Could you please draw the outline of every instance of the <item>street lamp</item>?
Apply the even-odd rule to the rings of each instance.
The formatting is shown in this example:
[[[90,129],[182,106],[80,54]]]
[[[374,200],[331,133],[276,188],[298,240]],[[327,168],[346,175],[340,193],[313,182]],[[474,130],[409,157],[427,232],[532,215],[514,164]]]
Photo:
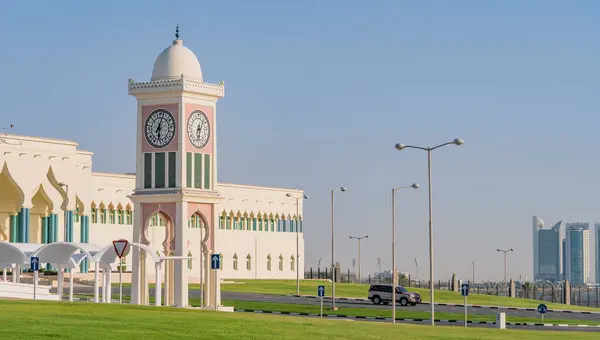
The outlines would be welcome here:
[[[511,249],[497,249],[498,252],[504,252],[504,278],[505,288],[508,292],[507,279],[507,253],[510,252],[514,251],[513,248],[509,248]],[[505,293],[506,295],[506,292]]]
[[[395,252],[395,228],[396,230],[395,223],[395,195],[396,191],[406,188],[418,189],[420,184],[414,183],[411,185],[400,187],[392,188],[392,322],[395,323],[396,301],[396,288],[397,284],[396,269],[396,265],[395,261],[396,257]]]
[[[297,284],[297,295],[300,295],[300,287],[299,274],[300,268],[299,263],[300,265],[299,252],[299,223],[300,219],[299,212],[299,200],[302,199],[309,199],[308,195],[303,195],[299,197],[293,195],[287,192],[286,197],[295,199],[296,201],[296,262]]]
[[[428,178],[429,200],[429,251],[430,273],[430,295],[431,317],[431,326],[435,324],[434,320],[435,320],[434,314],[435,310],[434,291],[434,278],[433,241],[432,218],[432,199],[431,176],[431,152],[436,149],[449,145],[455,145],[459,146],[464,144],[464,140],[457,138],[452,141],[444,143],[433,147],[423,147],[408,145],[398,143],[394,146],[399,151],[410,148],[426,151],[428,156]]]
[[[332,262],[331,266],[332,284],[332,305],[331,310],[335,310],[339,309],[335,306],[335,262],[334,239],[334,195],[337,190],[343,192],[347,191],[347,188],[342,186],[338,189],[331,189],[331,224],[332,240],[331,238],[332,246]]]
[[[368,239],[368,235],[366,233],[365,235],[360,237],[352,236],[348,237],[351,239],[355,239],[358,240],[358,275],[357,280],[360,285],[361,281],[361,264],[360,245],[360,241],[363,239]]]

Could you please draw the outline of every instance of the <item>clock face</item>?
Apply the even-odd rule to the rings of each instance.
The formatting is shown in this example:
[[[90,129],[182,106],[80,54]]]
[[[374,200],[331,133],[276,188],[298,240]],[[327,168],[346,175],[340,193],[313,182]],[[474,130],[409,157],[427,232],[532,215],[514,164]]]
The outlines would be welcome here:
[[[152,146],[156,148],[163,148],[170,144],[175,135],[175,121],[173,115],[168,111],[164,109],[157,109],[150,114],[146,120],[145,125],[145,137],[147,142]]]
[[[204,112],[197,110],[191,113],[188,119],[187,128],[188,136],[191,144],[198,148],[202,148],[206,146],[209,140],[210,136],[210,124],[206,115]]]

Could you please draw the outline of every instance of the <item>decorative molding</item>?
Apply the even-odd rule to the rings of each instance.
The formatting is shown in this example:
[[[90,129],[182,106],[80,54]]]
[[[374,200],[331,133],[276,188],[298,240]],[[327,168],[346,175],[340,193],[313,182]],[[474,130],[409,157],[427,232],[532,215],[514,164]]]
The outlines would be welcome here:
[[[184,77],[177,79],[160,80],[145,82],[137,82],[130,78],[128,85],[128,90],[129,94],[136,94],[169,91],[179,91],[192,93],[196,93],[214,96],[219,98],[224,96],[224,83],[220,84],[213,84],[191,79]]]

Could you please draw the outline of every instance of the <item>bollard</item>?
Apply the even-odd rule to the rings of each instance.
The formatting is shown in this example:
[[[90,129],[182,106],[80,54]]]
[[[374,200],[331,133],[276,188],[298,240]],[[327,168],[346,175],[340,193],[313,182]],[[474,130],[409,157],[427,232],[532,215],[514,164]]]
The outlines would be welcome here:
[[[497,328],[501,329],[505,329],[506,327],[506,314],[503,312],[497,314],[496,323]]]

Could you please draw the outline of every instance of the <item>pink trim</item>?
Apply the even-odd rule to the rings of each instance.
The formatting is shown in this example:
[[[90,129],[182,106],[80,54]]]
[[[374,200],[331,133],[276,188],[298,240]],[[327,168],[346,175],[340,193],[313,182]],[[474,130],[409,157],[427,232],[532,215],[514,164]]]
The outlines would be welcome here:
[[[184,122],[180,122],[179,117],[179,105],[175,103],[176,104],[166,104],[160,105],[142,106],[142,118],[140,130],[141,135],[139,136],[142,140],[142,152],[171,152],[179,150],[179,146],[178,142],[179,138],[178,135],[181,124],[185,124]],[[170,144],[163,148],[155,148],[149,144],[146,140],[145,133],[144,134],[145,124],[146,120],[150,114],[155,110],[160,108],[169,111],[173,115],[176,125],[175,134]]]
[[[185,140],[184,144],[186,152],[198,152],[206,154],[213,154],[214,149],[213,142],[215,134],[214,115],[214,111],[212,107],[198,104],[186,103],[185,108],[184,119],[183,124],[185,124]],[[187,133],[187,127],[188,119],[191,113],[196,110],[199,110],[205,113],[209,122],[210,126],[210,137],[208,142],[205,147],[201,148],[197,148],[190,143]]]

